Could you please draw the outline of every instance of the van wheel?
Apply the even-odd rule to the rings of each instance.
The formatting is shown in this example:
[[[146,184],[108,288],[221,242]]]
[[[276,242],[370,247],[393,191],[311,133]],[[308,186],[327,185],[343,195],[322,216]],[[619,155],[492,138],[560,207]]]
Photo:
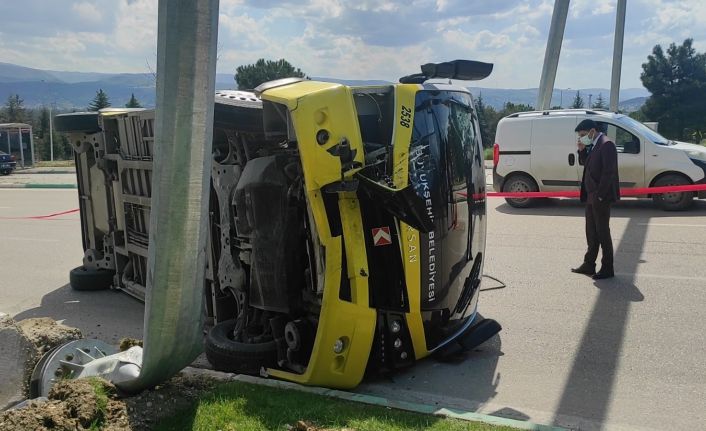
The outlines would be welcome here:
[[[538,188],[534,180],[529,176],[522,174],[516,174],[506,181],[503,187],[503,192],[517,193],[518,192],[522,193],[527,192],[537,192]],[[511,206],[517,208],[526,208],[531,206],[535,201],[535,199],[527,198],[505,198],[506,202]]]
[[[219,371],[246,374],[257,375],[262,367],[269,368],[277,366],[277,348],[275,340],[257,343],[246,343],[233,340],[233,331],[236,325],[236,318],[216,324],[211,330],[206,337],[204,348],[208,360],[214,368]]]
[[[87,291],[104,290],[110,288],[113,282],[114,271],[100,269],[96,270],[87,268],[82,265],[71,270],[69,275],[70,285],[74,290],[81,291]]]
[[[693,203],[693,192],[677,192],[673,193],[668,193],[653,195],[653,201],[662,209],[666,211],[682,211],[691,207]],[[656,180],[653,185],[655,187],[689,185],[690,183],[685,177],[675,174],[668,174]]]

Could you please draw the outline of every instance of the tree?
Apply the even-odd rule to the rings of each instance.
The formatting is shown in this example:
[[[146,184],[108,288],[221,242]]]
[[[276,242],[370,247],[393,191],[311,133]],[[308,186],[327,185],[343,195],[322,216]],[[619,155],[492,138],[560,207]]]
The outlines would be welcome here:
[[[592,107],[594,109],[607,109],[607,106],[603,97],[602,98],[602,93],[599,93],[598,97],[597,97],[595,102]]]
[[[305,78],[306,76],[300,69],[293,66],[286,60],[282,59],[275,61],[260,59],[254,64],[239,66],[236,70],[235,79],[238,85],[238,89],[243,90],[250,90],[255,88],[265,82],[277,79],[292,77],[296,77]]]
[[[142,108],[142,106],[135,96],[133,92],[131,96],[131,97],[127,104],[124,106],[127,108]]]
[[[577,91],[572,103],[571,108],[575,109],[579,109],[584,108],[584,101],[582,97],[581,96],[579,91]]]
[[[490,106],[486,106],[483,101],[482,94],[479,94],[478,98],[475,101],[475,105],[482,141],[484,147],[492,147],[495,133],[491,134],[489,120],[489,116],[491,121],[496,114],[494,109]]]
[[[27,114],[23,104],[24,100],[20,98],[19,94],[15,94],[9,96],[6,104],[4,110],[4,121],[11,123],[21,123],[25,122]]]
[[[498,123],[501,119],[509,115],[520,112],[533,111],[534,107],[524,104],[515,104],[511,102],[506,102],[502,109],[498,111],[491,106],[483,104],[483,109],[488,131],[486,135],[483,135],[483,143],[489,147],[493,145]]]
[[[658,121],[661,134],[673,139],[686,139],[688,134],[686,129],[699,130],[706,130],[706,61],[706,54],[697,52],[692,46],[693,40],[688,38],[679,46],[672,42],[665,53],[660,45],[655,46],[646,63],[642,64],[641,80],[644,86],[651,94],[642,109],[642,113],[651,121]]]
[[[95,97],[91,103],[88,107],[88,111],[97,111],[104,108],[111,106],[109,99],[106,93],[101,89],[98,90]]]

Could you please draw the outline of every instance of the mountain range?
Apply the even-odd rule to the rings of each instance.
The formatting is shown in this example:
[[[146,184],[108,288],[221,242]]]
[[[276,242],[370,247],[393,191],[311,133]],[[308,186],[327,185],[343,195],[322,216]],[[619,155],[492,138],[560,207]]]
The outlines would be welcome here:
[[[106,92],[113,106],[123,106],[130,98],[133,93],[144,107],[152,107],[156,104],[155,75],[150,73],[106,73],[42,70],[0,62],[0,104],[11,95],[18,94],[24,101],[25,106],[32,108],[50,104],[61,110],[84,110],[93,99],[100,88]],[[509,89],[469,87],[475,97],[482,96],[484,103],[500,110],[505,103],[535,105],[537,98],[538,88]],[[596,88],[586,89],[555,89],[551,105],[569,107],[578,90],[587,104],[590,95],[594,101],[601,94],[607,105],[610,91],[606,89]],[[620,109],[629,112],[639,109],[650,94],[644,88],[630,88],[620,90]],[[386,85],[389,81],[373,80],[349,80],[320,77],[312,77],[312,79],[334,82],[350,85]],[[216,89],[235,89],[236,85],[233,74],[218,73],[216,77]]]

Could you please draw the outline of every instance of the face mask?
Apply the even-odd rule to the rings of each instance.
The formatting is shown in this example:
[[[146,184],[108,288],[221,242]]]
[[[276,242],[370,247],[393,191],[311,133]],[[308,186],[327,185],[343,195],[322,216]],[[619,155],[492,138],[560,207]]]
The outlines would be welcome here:
[[[587,134],[579,138],[579,142],[585,146],[587,146],[591,145],[593,140]]]

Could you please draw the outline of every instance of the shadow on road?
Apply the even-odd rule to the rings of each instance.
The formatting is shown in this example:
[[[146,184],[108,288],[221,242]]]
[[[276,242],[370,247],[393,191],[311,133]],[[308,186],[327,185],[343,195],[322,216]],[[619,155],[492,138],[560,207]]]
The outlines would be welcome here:
[[[96,338],[115,345],[122,337],[142,338],[142,333],[144,306],[138,301],[122,292],[112,290],[96,291],[75,291],[67,284],[47,294],[43,297],[39,307],[24,311],[14,316],[15,320],[38,317],[47,317],[60,321],[66,325],[80,329],[85,338]]]
[[[635,284],[634,275],[622,275],[612,279],[597,281],[593,284],[599,289],[599,295],[589,316],[585,330],[575,355],[573,364],[555,412],[554,424],[579,429],[602,429],[607,418],[621,356],[627,322],[633,303],[640,302],[645,298]],[[645,243],[647,230],[644,217],[630,219],[615,253],[615,268],[620,273],[633,274],[637,272],[641,253]],[[576,318],[583,319],[583,315]]]
[[[390,377],[375,375],[367,375],[362,384],[357,388],[355,392],[370,393],[395,399],[399,399],[431,405],[435,404],[472,411],[478,411],[496,396],[501,377],[496,371],[499,358],[503,355],[500,333],[473,350],[451,360],[439,361],[433,357],[421,361],[411,368],[394,374]],[[521,420],[527,420],[528,416],[522,412],[508,408],[497,410],[496,415]],[[449,384],[449,375],[454,375],[455,384]]]
[[[692,217],[703,217],[706,211],[706,201],[695,201],[693,208],[687,211],[673,212],[660,210],[648,199],[623,199],[612,207],[611,218],[641,218],[643,223],[645,219],[671,217],[685,218]],[[580,201],[571,199],[546,199],[532,207],[523,209],[512,207],[506,203],[497,206],[496,211],[505,214],[536,216],[584,217],[585,207]]]

